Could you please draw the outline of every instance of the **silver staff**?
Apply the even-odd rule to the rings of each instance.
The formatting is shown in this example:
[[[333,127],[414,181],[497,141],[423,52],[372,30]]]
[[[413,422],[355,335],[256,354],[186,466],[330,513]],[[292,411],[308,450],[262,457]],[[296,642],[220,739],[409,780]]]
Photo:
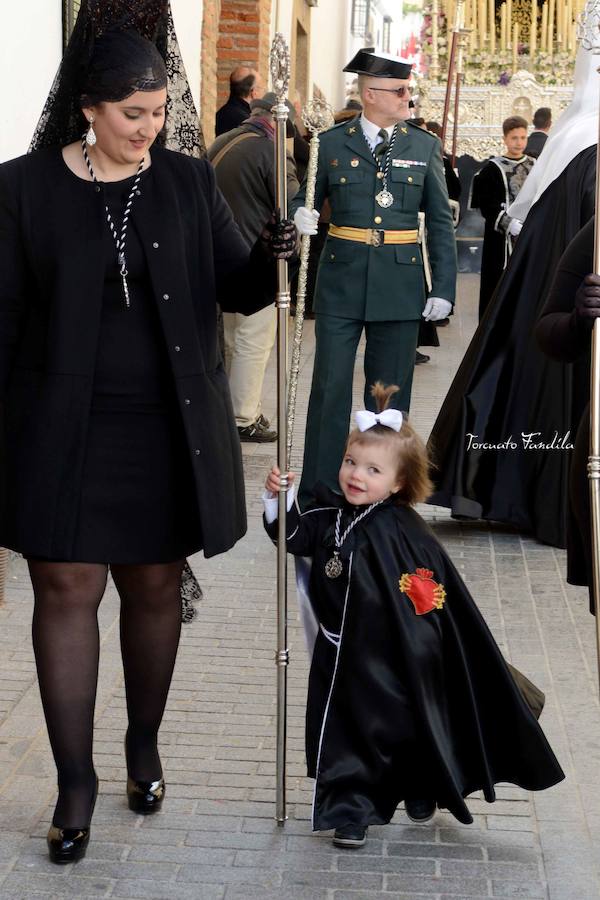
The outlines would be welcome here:
[[[305,304],[310,246],[310,235],[303,235],[301,241],[300,264],[296,302],[295,325],[288,393],[287,452],[288,469],[291,462],[298,378],[305,311]],[[334,124],[333,109],[324,100],[315,99],[307,104],[303,111],[303,122],[312,135],[306,178],[305,206],[311,211],[314,207],[315,186],[318,166],[319,134]]]
[[[592,333],[590,407],[590,453],[587,466],[590,492],[593,581],[593,596],[596,614],[595,618],[598,659],[598,673],[600,682],[600,330],[600,322],[595,318]],[[600,0],[588,0],[581,16],[578,29],[578,36],[583,47],[595,54],[600,54]],[[600,131],[599,133],[597,151],[595,208],[596,212],[594,246],[594,272],[600,275],[600,230],[598,218],[600,214]]]
[[[287,670],[289,662],[289,653],[287,645],[287,580],[286,515],[288,483],[287,478],[287,408],[288,330],[290,299],[288,279],[288,266],[286,260],[277,260],[278,290],[276,298],[277,320],[277,423],[278,438],[277,449],[278,466],[281,473],[281,489],[278,496],[277,593],[277,649],[275,659],[277,670],[276,794],[276,820],[281,827],[286,819],[286,734],[287,712]],[[289,83],[290,61],[288,46],[282,34],[277,33],[273,41],[270,56],[270,67],[273,89],[277,97],[277,103],[272,110],[276,123],[275,157],[276,211],[280,219],[287,218],[287,182],[286,127],[288,111],[285,101]]]

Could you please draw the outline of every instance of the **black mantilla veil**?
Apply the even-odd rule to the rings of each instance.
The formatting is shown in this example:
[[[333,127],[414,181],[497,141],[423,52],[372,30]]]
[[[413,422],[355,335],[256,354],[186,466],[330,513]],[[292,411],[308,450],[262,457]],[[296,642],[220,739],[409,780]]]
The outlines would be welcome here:
[[[157,140],[160,145],[194,156],[202,155],[205,149],[198,116],[185,71],[168,0],[82,0],[81,7],[70,39],[30,145],[30,151],[53,146],[64,146],[80,138],[85,126],[81,112],[81,99],[86,87],[86,78],[98,42],[102,37],[122,32],[140,35],[155,44],[166,69],[167,111],[165,126]],[[131,79],[132,90],[153,90],[164,86],[164,72],[150,54],[144,55],[138,43],[132,40],[133,53],[132,62],[137,65],[137,71],[122,69],[119,73],[121,86]],[[110,84],[106,84],[109,95],[98,99],[111,100]],[[111,99],[125,99],[122,95]]]

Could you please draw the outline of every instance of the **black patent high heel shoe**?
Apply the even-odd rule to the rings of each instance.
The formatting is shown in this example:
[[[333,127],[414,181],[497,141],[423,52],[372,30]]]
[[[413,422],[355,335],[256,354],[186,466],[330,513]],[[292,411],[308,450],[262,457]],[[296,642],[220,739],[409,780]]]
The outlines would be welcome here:
[[[90,838],[90,824],[82,828],[63,828],[54,824],[50,826],[47,836],[47,843],[50,861],[57,864],[67,864],[77,862],[85,856]],[[90,817],[90,822],[93,815],[98,793],[98,779],[97,776],[92,802]]]
[[[149,782],[137,781],[128,776],[127,783],[127,793],[129,809],[137,813],[145,815],[155,813],[161,808],[166,790],[165,782],[163,778],[153,782]]]
[[[139,781],[134,779],[128,774],[126,791],[128,800],[129,809],[137,813],[145,815],[151,814],[157,812],[161,807],[163,802],[166,789],[164,778],[153,781]],[[127,759],[127,735],[124,742],[125,746],[125,755]]]

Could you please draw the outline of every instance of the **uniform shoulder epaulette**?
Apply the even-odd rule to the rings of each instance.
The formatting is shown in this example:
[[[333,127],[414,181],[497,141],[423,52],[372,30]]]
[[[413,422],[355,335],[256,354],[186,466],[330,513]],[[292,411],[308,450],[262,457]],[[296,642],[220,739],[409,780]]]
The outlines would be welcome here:
[[[353,124],[356,128],[356,124],[360,117],[355,117],[357,118],[343,120],[340,122],[333,125],[329,128],[322,132],[319,136],[321,138],[326,135]]]
[[[414,122],[410,119],[404,120],[404,124],[409,125],[415,130],[422,133],[426,138],[437,140],[437,136],[433,133],[426,130],[419,126],[414,124]]]

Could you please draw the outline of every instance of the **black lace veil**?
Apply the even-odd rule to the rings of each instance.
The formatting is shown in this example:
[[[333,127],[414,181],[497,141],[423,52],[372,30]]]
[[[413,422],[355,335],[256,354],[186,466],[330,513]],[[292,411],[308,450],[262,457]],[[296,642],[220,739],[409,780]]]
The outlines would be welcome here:
[[[52,146],[64,146],[78,139],[82,135],[83,125],[80,102],[86,74],[93,56],[96,42],[103,34],[116,31],[134,31],[151,41],[156,46],[165,64],[167,75],[167,112],[165,126],[157,140],[161,145],[195,156],[203,155],[205,149],[198,117],[184,67],[168,0],[82,0],[81,7],[70,39],[30,145],[30,151]]]

